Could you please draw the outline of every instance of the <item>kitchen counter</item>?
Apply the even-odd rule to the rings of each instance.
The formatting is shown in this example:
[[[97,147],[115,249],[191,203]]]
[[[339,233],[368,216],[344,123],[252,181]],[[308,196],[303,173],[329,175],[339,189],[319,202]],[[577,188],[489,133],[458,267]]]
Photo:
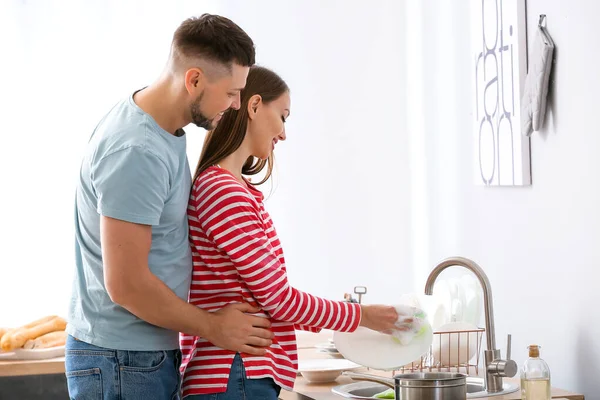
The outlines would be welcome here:
[[[0,361],[0,399],[8,399],[31,400],[41,399],[48,400],[63,400],[69,398],[65,373],[65,369],[64,358],[60,357],[46,360],[30,360],[24,361],[12,360]]]
[[[286,391],[282,391],[279,399],[286,400],[341,400],[344,398],[331,392],[331,388],[340,385],[356,382],[349,378],[341,376],[334,382],[330,383],[312,384],[308,382],[300,374],[296,380],[293,392]],[[323,331],[318,334],[307,333],[303,332],[298,334],[298,353],[300,359],[328,358],[327,356],[316,351],[315,344],[320,343],[327,342],[328,338],[332,337],[332,332],[327,331]],[[552,399],[584,400],[584,396],[580,394],[570,392],[557,388],[552,388]],[[521,400],[520,390],[510,394],[499,396],[486,397],[481,399],[496,400]],[[393,376],[391,372],[376,371],[370,370],[368,372],[366,368],[355,372],[361,372],[389,377]],[[504,378],[509,382],[520,385],[520,380],[516,378]]]
[[[0,361],[0,377],[55,374],[64,374],[65,370],[63,357],[46,360],[11,361]],[[340,376],[334,383],[312,384],[306,381],[302,376],[298,376],[293,392],[283,391],[279,397],[283,400],[342,400],[340,396],[331,393],[331,388],[335,386],[353,382],[350,378]],[[321,334],[313,334],[304,332],[298,333],[298,352],[301,359],[327,358],[327,356],[315,350],[315,344],[326,342],[332,333],[324,330]],[[585,400],[583,395],[566,391],[558,388],[552,388],[552,399]],[[520,391],[511,394],[484,398],[491,400],[515,400],[520,399]],[[378,374],[389,377],[393,376],[390,372],[364,371],[356,371]],[[508,381],[519,383],[518,379],[513,378]]]
[[[64,374],[65,372],[64,357],[63,357],[44,360],[14,360],[0,361],[0,377],[36,375],[57,374]]]
[[[298,400],[302,399],[323,400],[342,400],[344,397],[331,393],[331,388],[335,386],[349,383],[356,382],[349,378],[341,376],[333,383],[311,384],[299,375],[294,388],[294,392],[282,391],[279,399],[286,400]],[[572,393],[558,388],[552,388],[552,399],[584,400],[584,396],[579,394]],[[521,400],[521,395],[519,391],[507,395],[487,397],[481,398],[489,400]],[[508,379],[509,382],[519,383],[519,379]],[[306,397],[297,396],[299,394]],[[390,376],[389,372],[386,376]],[[372,374],[372,371],[367,372]]]

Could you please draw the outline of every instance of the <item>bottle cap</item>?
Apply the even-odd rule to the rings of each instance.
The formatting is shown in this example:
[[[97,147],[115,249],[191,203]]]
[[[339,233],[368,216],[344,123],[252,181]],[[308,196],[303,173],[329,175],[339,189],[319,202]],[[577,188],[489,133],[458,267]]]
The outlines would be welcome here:
[[[541,347],[542,346],[534,345],[530,345],[529,347],[528,345],[529,353],[529,357],[536,358],[540,357],[539,356],[539,350]]]

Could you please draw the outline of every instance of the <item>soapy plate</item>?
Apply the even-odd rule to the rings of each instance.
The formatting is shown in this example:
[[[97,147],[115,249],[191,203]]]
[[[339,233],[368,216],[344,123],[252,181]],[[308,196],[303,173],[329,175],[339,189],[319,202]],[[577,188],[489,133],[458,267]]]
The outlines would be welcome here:
[[[421,356],[425,355],[429,350],[433,340],[433,330],[428,322],[424,325],[425,331],[416,337],[407,345],[402,344],[392,336],[380,333],[360,326],[354,333],[350,333],[334,332],[334,340],[337,350],[347,359],[364,366],[375,369],[382,370],[391,370],[398,369],[412,362],[420,362]]]

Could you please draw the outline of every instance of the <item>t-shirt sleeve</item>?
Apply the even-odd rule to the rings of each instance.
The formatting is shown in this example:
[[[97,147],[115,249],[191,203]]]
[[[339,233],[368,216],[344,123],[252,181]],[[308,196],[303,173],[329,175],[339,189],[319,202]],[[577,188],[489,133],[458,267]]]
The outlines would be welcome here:
[[[169,191],[169,172],[166,164],[154,154],[141,147],[131,147],[115,152],[103,157],[92,166],[91,179],[98,200],[97,207],[97,212],[104,216],[129,222],[147,225],[158,225]]]

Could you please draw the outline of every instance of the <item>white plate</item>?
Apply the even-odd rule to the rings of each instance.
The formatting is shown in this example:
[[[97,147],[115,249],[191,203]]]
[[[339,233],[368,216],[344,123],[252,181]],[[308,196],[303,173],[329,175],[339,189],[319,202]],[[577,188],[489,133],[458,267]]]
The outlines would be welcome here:
[[[335,344],[331,343],[327,342],[329,343],[323,343],[317,344],[316,343],[315,348],[320,349],[334,351],[336,351]]]
[[[318,352],[327,353],[338,353],[340,352],[336,349],[334,348],[332,349],[317,349]]]
[[[354,333],[350,333],[334,332],[334,338],[337,350],[347,359],[367,367],[382,370],[394,370],[413,362],[420,361],[420,357],[428,352],[433,340],[433,331],[427,322],[427,329],[425,333],[418,337],[413,339],[408,345],[402,345],[390,335],[386,335],[360,326]]]
[[[462,285],[460,280],[456,278],[453,278],[448,281],[448,285],[450,290],[452,301],[451,299],[450,312],[450,321],[453,322],[459,321],[463,321],[466,302],[465,291]]]
[[[432,326],[435,331],[442,325],[451,322],[451,318],[453,298],[451,293],[451,289],[449,284],[446,280],[442,279],[438,279],[435,284],[433,290],[433,295],[438,303],[438,307],[436,311],[443,310],[443,315],[438,315],[438,319],[432,322]]]
[[[298,369],[299,372],[312,371],[332,371],[336,370],[341,371],[351,370],[361,368],[361,366],[351,361],[342,359],[311,359],[303,360],[299,360]]]
[[[439,362],[443,367],[454,366],[459,364],[464,365],[468,363],[475,355],[477,351],[478,337],[478,332],[456,332],[457,331],[468,331],[477,330],[477,326],[464,322],[454,322],[442,326],[439,330],[445,332],[455,332],[457,333],[441,334],[434,339],[432,346],[432,354],[435,362]]]
[[[344,357],[338,352],[332,352],[321,350],[317,350],[317,353],[323,354],[329,356],[327,357],[338,358],[343,359]]]
[[[447,323],[449,313],[446,306],[441,303],[437,303],[431,314],[429,314],[431,323],[433,329],[437,331],[440,327]]]
[[[463,321],[476,325],[479,325],[483,308],[482,291],[477,280],[471,275],[465,275],[460,278],[460,283],[463,289],[465,296],[465,301],[464,305],[465,307]]]
[[[37,360],[48,359],[65,356],[65,346],[58,346],[54,347],[45,349],[17,349],[13,351],[7,352],[0,352],[0,361],[7,360]]]

